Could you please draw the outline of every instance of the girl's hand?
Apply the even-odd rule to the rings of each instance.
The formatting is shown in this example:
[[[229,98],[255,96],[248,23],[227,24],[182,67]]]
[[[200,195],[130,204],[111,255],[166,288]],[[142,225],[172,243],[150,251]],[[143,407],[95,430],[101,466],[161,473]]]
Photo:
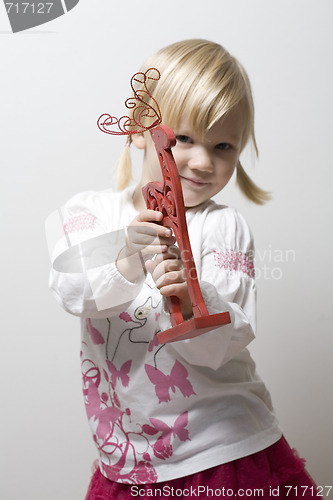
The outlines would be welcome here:
[[[117,259],[116,264],[119,271],[128,281],[135,282],[144,278],[146,273],[146,269],[144,265],[146,260],[151,259],[154,255],[158,255],[167,251],[168,247],[175,242],[175,238],[172,234],[171,230],[159,224],[163,217],[163,213],[156,211],[147,209],[139,213],[133,220],[127,228],[126,246],[120,252]]]
[[[147,209],[139,213],[130,224],[127,229],[127,249],[128,255],[133,255],[140,252],[144,260],[145,261],[153,256],[167,251],[168,247],[173,244],[176,240],[171,230],[159,224],[163,217],[162,212]]]
[[[148,260],[146,263],[146,270],[151,273],[157,287],[162,295],[166,297],[175,296],[179,299],[182,313],[185,320],[191,317],[193,313],[192,308],[191,301],[189,296],[184,266],[181,258],[180,249],[173,245],[169,247],[167,252],[161,253],[156,256],[155,260]]]

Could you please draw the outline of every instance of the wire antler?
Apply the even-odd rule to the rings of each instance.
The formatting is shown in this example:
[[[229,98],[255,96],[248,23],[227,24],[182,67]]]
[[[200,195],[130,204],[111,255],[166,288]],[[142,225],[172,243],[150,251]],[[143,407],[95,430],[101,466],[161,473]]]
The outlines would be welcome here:
[[[156,81],[160,79],[160,72],[155,68],[149,68],[145,73],[141,72],[134,74],[130,82],[131,87],[133,91],[133,96],[129,98],[125,101],[126,108],[132,111],[131,116],[122,116],[119,119],[109,114],[102,114],[98,119],[97,124],[100,130],[111,135],[125,135],[141,133],[159,125],[162,119],[160,109],[156,101],[148,90],[147,83],[150,80]],[[148,104],[149,99],[152,104]]]

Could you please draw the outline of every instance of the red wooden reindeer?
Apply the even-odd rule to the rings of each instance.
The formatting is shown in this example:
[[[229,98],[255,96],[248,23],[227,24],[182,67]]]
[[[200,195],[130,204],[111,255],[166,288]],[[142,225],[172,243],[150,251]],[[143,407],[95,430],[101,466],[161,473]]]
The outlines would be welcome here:
[[[183,196],[179,174],[171,149],[176,143],[175,135],[169,127],[161,125],[161,117],[159,106],[148,91],[146,84],[149,79],[156,80],[160,77],[158,70],[151,68],[145,73],[136,73],[131,80],[131,86],[135,96],[126,100],[125,105],[132,110],[132,117],[124,116],[119,119],[107,114],[101,115],[98,121],[98,125],[101,130],[112,135],[123,135],[143,132],[149,130],[151,134],[159,159],[163,177],[163,182],[149,182],[143,189],[143,194],[148,208],[162,212],[163,218],[161,224],[171,229],[175,236],[180,250],[185,272],[189,295],[191,300],[193,315],[190,319],[184,320],[177,297],[167,297],[167,301],[172,327],[158,334],[158,339],[160,344],[192,338],[217,328],[230,322],[230,314],[226,312],[210,315],[205,304],[200,288],[188,234]],[[153,106],[146,103],[147,97],[151,100]]]

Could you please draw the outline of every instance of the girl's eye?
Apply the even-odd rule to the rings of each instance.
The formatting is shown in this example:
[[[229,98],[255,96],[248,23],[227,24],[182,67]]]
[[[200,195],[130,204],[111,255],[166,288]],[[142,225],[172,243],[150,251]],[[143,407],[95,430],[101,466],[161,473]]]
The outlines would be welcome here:
[[[216,148],[220,150],[229,150],[231,148],[230,144],[226,143],[220,143],[216,145]]]
[[[188,136],[184,135],[177,135],[176,138],[178,142],[185,143],[192,143],[192,139]]]

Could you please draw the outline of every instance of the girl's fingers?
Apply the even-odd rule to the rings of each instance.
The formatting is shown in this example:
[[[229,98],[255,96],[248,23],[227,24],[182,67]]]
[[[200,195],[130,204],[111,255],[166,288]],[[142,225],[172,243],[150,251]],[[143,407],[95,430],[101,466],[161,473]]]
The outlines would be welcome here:
[[[167,237],[172,237],[172,230],[158,223],[162,222],[163,216],[162,212],[157,211],[148,209],[137,214],[127,229],[128,232],[140,233],[147,234],[152,236]]]
[[[137,237],[135,238],[139,238],[142,236],[147,236],[151,238],[162,237],[170,237],[171,233],[165,228],[156,224],[152,223],[139,223],[135,224],[132,224],[127,227],[127,233],[128,237],[132,238]]]
[[[157,287],[163,286],[163,279],[168,284],[172,282],[180,282],[185,280],[185,272],[182,265],[181,261],[173,259],[171,260],[163,260],[160,262],[162,255],[157,255],[154,261],[155,266],[152,273],[153,278]]]
[[[167,245],[168,247],[174,243],[174,238],[173,236],[169,237],[160,237],[160,236],[153,238],[148,235],[140,234],[141,235],[137,234],[132,236],[134,237],[131,239],[132,243],[139,245],[145,246],[148,245]]]
[[[175,244],[175,237],[171,235],[171,231],[166,228],[152,224],[144,224],[143,222],[141,226],[129,226],[127,230],[127,246],[131,254],[141,251],[146,255],[150,254],[153,255],[154,253],[159,254],[166,251],[168,246]],[[157,251],[153,251],[153,247],[157,247]]]
[[[135,218],[138,222],[159,222],[162,220],[163,216],[162,212],[157,211],[148,209],[139,213]]]
[[[141,252],[142,256],[144,257],[156,255],[159,255],[167,251],[167,245],[148,245],[150,246],[146,246],[140,247],[139,245],[136,249],[137,252]]]
[[[171,246],[174,242],[174,237],[162,237],[154,235],[143,233],[132,232],[128,232],[128,236],[127,236],[130,244],[137,245],[145,246],[150,245],[166,245]]]
[[[184,278],[184,273],[181,271],[171,271],[165,274],[155,281],[156,287],[160,290],[168,286],[174,285],[177,284],[183,284],[185,283]]]
[[[160,288],[160,294],[166,297],[174,296],[179,297],[177,298],[182,299],[186,297],[187,289],[184,283],[173,283],[175,284],[166,285]]]
[[[149,259],[151,260],[147,260],[145,263],[146,270],[150,273],[153,274],[154,271],[157,265],[154,260]]]
[[[180,256],[181,254],[179,248],[174,245],[168,245],[167,252],[164,252],[162,256],[162,254],[156,257],[156,258],[155,262],[160,263],[166,260],[170,260],[172,261],[179,260],[181,266],[182,264],[181,258]]]

